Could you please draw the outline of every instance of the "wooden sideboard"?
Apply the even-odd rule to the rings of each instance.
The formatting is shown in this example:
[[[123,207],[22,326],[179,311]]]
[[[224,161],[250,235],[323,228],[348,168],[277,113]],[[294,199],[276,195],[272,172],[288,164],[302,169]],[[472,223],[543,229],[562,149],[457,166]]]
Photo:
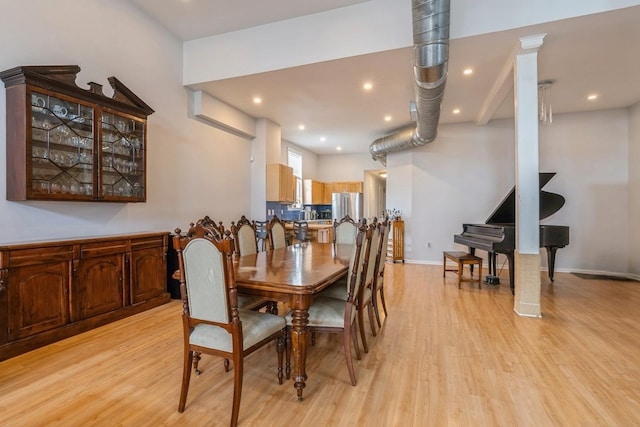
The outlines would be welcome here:
[[[0,361],[165,303],[170,300],[166,284],[166,257],[169,233],[156,232],[124,235],[5,245],[0,245]]]

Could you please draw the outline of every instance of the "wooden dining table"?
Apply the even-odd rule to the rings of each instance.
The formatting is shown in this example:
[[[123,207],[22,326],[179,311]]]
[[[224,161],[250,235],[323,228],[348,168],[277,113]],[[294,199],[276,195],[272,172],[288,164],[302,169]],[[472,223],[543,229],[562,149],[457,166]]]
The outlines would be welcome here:
[[[314,295],[347,274],[353,245],[336,245],[332,243],[300,243],[288,247],[260,253],[236,257],[234,261],[234,272],[238,289],[244,293],[262,296],[287,303],[292,312],[292,320],[291,341],[293,361],[293,377],[298,399],[302,400],[307,377],[306,370],[306,357],[308,337],[308,310],[312,303]]]

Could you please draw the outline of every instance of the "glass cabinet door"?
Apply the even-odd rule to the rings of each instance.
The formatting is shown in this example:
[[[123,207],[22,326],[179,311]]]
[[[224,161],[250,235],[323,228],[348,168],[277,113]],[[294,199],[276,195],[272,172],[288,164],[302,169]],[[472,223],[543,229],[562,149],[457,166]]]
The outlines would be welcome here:
[[[31,194],[39,197],[92,199],[94,194],[94,151],[93,108],[77,102],[73,102],[37,92],[31,92],[31,143],[28,147],[27,155],[30,159]]]
[[[101,191],[104,198],[144,200],[145,194],[145,171],[144,139],[145,131],[143,122],[111,113],[103,112],[102,117],[101,162]]]

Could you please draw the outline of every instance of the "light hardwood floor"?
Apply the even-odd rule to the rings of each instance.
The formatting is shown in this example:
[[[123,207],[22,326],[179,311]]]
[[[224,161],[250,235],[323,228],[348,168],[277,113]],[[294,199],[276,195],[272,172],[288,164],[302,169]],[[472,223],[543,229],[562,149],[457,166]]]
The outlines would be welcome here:
[[[339,337],[321,333],[308,355],[308,379],[304,402],[297,401],[291,380],[279,386],[275,374],[276,352],[272,345],[247,357],[239,421],[242,426],[640,426],[640,284],[636,282],[585,280],[567,273],[558,273],[552,286],[543,273],[542,301],[543,319],[519,318],[513,311],[513,298],[507,285],[478,287],[466,282],[458,290],[455,273],[443,279],[441,266],[387,264],[386,294],[390,313],[377,337],[368,336],[370,352],[355,362],[358,386],[350,385]],[[182,358],[180,302],[174,302],[0,363],[0,426],[228,426],[232,397],[232,373],[224,373],[221,359],[203,356],[201,376],[193,375],[185,413],[177,413]]]

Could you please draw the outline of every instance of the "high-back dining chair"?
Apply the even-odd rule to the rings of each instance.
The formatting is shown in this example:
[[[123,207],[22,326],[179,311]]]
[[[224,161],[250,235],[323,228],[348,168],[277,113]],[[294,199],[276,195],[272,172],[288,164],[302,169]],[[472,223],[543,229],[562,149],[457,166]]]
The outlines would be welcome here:
[[[343,344],[345,357],[350,380],[354,387],[357,383],[351,353],[351,344],[353,343],[357,360],[361,358],[358,344],[356,324],[357,320],[356,311],[357,297],[363,278],[361,273],[366,267],[368,246],[371,240],[372,230],[362,227],[357,234],[349,266],[348,295],[346,301],[320,296],[315,299],[309,309],[308,316],[308,329],[313,335],[317,332],[336,333],[343,335]],[[291,354],[290,339],[287,339],[286,373],[290,373],[290,358]],[[288,338],[292,327],[293,314],[289,312],[286,317]]]
[[[208,229],[215,233],[216,237],[221,238],[225,235],[225,229],[222,221],[217,223],[208,216],[205,216],[204,218],[197,220],[196,224],[200,223],[199,224],[203,227]]]
[[[233,361],[234,375],[234,391],[230,426],[237,426],[242,387],[244,357],[273,340],[277,340],[278,364],[278,378],[281,385],[283,377],[282,363],[285,321],[279,316],[238,308],[237,291],[231,254],[232,252],[231,241],[228,237],[220,238],[200,224],[195,224],[184,236],[178,228],[173,240],[178,256],[180,272],[180,288],[183,305],[183,322],[184,354],[182,383],[178,411],[184,412],[195,352],[219,356]]]
[[[373,335],[376,336],[374,321],[373,294],[375,290],[375,283],[378,271],[382,251],[385,245],[382,237],[385,233],[386,227],[386,222],[378,223],[375,217],[372,223],[373,231],[370,245],[368,249],[368,261],[366,269],[363,273],[364,277],[358,300],[358,320],[360,333],[364,351],[367,354],[368,348],[364,326],[364,311],[367,310],[371,330]]]
[[[334,230],[333,237],[333,242],[337,244],[353,244],[357,233],[358,226],[352,218],[348,215],[347,215],[338,222],[335,218],[333,225]]]
[[[378,295],[384,311],[385,319],[387,316],[387,310],[384,295],[384,274],[387,256],[386,243],[387,243],[391,225],[387,217],[385,220],[385,229],[382,238],[383,244],[378,265],[378,272],[374,283],[372,301],[374,312],[379,328],[382,327],[379,310]]]
[[[277,302],[263,297],[238,292],[238,307],[243,309],[258,310],[265,308],[270,313],[277,314]],[[211,232],[216,237],[220,239],[231,234],[231,230],[225,230],[222,221],[217,223],[208,216],[197,220],[195,224],[191,222],[190,226],[199,225]],[[246,251],[251,254],[252,247],[250,243],[250,239],[246,239],[249,249]],[[246,227],[239,233],[244,233],[248,237],[250,234]],[[196,353],[195,358],[196,373],[197,371],[197,364],[200,356]],[[243,216],[239,222],[245,225],[248,220]],[[236,242],[238,239],[238,230],[236,230]],[[237,246],[234,243],[234,246],[237,250]]]
[[[247,219],[243,214],[242,217],[236,223],[232,222],[231,231],[233,235],[236,255],[245,255],[256,254],[258,250],[257,244],[256,231],[253,223]]]
[[[268,224],[270,250],[276,249],[283,248],[287,246],[286,239],[286,235],[285,226],[283,222],[282,222],[275,214]]]

